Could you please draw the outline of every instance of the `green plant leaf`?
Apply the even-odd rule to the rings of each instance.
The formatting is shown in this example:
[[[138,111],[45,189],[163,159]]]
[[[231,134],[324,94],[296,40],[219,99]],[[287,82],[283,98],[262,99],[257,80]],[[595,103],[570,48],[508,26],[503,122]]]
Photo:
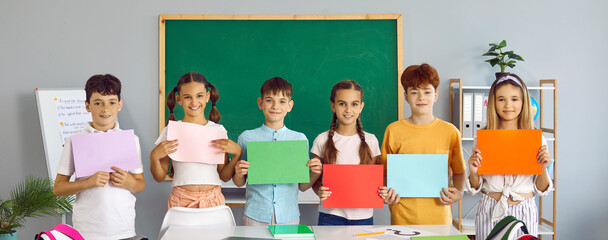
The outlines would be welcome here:
[[[505,64],[508,65],[514,64],[517,62],[514,60],[510,60],[512,61],[509,61]]]
[[[21,227],[24,223],[26,217],[38,217],[46,215],[51,215],[57,213],[66,213],[71,211],[74,198],[73,196],[67,197],[58,197],[54,195],[52,182],[49,178],[43,179],[30,177],[13,188],[10,193],[11,198],[4,202],[0,203],[0,221],[4,227],[0,227],[0,230],[10,232],[17,228]]]
[[[485,53],[481,56],[496,56],[500,55],[496,52],[489,51]]]
[[[508,46],[507,45],[506,40],[504,40],[498,45],[500,48]]]
[[[509,54],[509,58],[521,61],[524,61],[524,59],[520,56],[516,54],[512,53],[513,54]]]
[[[496,64],[498,64],[500,60],[496,58],[492,59],[486,60],[486,62],[489,62],[493,68]]]
[[[515,66],[515,64],[508,64],[506,65],[512,68],[516,67]]]

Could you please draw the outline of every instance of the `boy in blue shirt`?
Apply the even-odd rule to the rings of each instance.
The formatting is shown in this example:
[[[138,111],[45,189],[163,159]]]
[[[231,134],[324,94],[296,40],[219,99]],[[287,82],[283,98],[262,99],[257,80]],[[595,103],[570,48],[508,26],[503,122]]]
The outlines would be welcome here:
[[[233,181],[239,187],[245,185],[249,162],[247,162],[246,146],[248,141],[274,141],[307,140],[306,136],[302,133],[285,128],[284,119],[287,113],[291,111],[294,103],[291,99],[293,90],[291,84],[279,77],[274,77],[264,82],[261,88],[261,96],[258,100],[258,105],[265,117],[265,124],[255,129],[245,131],[238,137],[238,143],[243,150],[242,159],[237,164]],[[244,225],[248,226],[284,224],[299,224],[298,190],[305,191],[314,183],[321,173],[322,163],[317,159],[308,161],[308,165],[311,171],[309,183],[269,184],[256,184],[247,186],[245,210],[243,220]]]
[[[71,141],[72,136],[66,140],[62,154],[59,161],[54,187],[54,194],[58,196],[66,196],[76,194],[76,200],[73,206],[72,220],[74,227],[86,240],[125,239],[136,239],[135,224],[135,203],[137,198],[132,194],[142,192],[145,188],[139,139],[135,137],[138,156],[139,168],[127,171],[116,167],[111,167],[115,172],[100,171],[91,176],[79,178],[70,183],[70,178],[75,172]],[[121,131],[116,120],[117,114],[122,108],[123,102],[120,97],[121,87],[120,81],[111,74],[91,76],[85,85],[86,99],[85,104],[86,110],[92,114],[92,122],[87,123],[85,129],[75,135],[103,132]],[[114,149],[106,149],[110,152]]]

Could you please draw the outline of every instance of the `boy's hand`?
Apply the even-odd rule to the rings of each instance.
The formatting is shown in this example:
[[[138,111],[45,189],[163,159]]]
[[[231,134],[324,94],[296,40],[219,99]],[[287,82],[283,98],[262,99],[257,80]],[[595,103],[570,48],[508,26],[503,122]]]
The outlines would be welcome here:
[[[307,165],[312,173],[317,175],[321,175],[322,171],[322,164],[320,160],[321,159],[316,158],[312,158],[314,159],[309,160],[307,164]]]
[[[219,152],[232,154],[234,155],[237,154],[241,154],[241,147],[235,142],[229,139],[217,139],[210,142],[213,147],[221,149],[221,151]]]
[[[248,161],[243,160],[239,160],[237,163],[237,165],[235,167],[235,174],[240,175],[238,176],[243,176],[247,175],[250,164]]]
[[[321,201],[326,200],[331,194],[331,192],[328,187],[320,186],[318,191],[317,194],[319,197]]]
[[[542,164],[542,168],[545,169],[547,168],[551,161],[551,157],[549,153],[546,145],[543,145],[539,150],[539,152],[537,156],[538,162]]]
[[[107,172],[100,171],[87,178],[87,180],[89,188],[100,187],[104,187],[107,183],[110,178],[110,174]]]
[[[114,172],[110,173],[111,183],[112,185],[130,190],[132,189],[135,184],[135,178],[128,172],[120,168],[116,167],[112,167],[110,168],[117,172]]]
[[[448,188],[449,189],[442,188],[441,196],[440,198],[440,202],[445,205],[450,205],[458,201],[462,198],[462,192],[456,188],[452,187]]]
[[[477,174],[478,170],[478,166],[479,168],[481,166],[482,156],[481,158],[481,153],[478,148],[473,148],[473,153],[470,158],[468,162],[470,173]]]
[[[379,193],[380,195],[383,199],[385,204],[394,204],[399,202],[400,200],[400,195],[398,194],[395,195],[395,193],[394,189],[390,188],[388,191],[386,186],[382,186],[381,188],[380,186]]]
[[[177,151],[178,142],[178,138],[174,140],[170,140],[164,141],[159,144],[153,149],[151,153],[151,157],[155,159],[161,159]]]

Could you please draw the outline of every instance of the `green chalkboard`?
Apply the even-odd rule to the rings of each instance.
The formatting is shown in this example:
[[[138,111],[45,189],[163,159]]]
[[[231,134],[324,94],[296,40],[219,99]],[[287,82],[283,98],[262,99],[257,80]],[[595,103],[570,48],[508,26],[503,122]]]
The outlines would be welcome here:
[[[208,15],[161,15],[159,37],[159,72],[160,76],[159,127],[161,131],[169,114],[164,100],[182,74],[192,71],[201,73],[218,89],[220,96],[217,107],[222,117],[220,121],[228,131],[229,138],[235,141],[244,130],[256,128],[263,124],[264,118],[257,105],[261,84],[273,76],[281,76],[293,85],[294,108],[285,118],[285,125],[293,130],[305,133],[311,143],[318,134],[329,129],[332,114],[329,102],[329,97],[332,86],[339,81],[347,79],[355,80],[363,87],[365,107],[361,116],[364,129],[375,134],[381,142],[386,125],[399,119],[402,107],[402,94],[398,87],[398,80],[401,69],[401,15],[364,15],[345,18],[338,15],[337,19],[323,15],[307,17],[304,21],[283,15],[252,20],[251,16],[235,17],[231,16],[215,17]],[[175,110],[177,119],[183,118],[183,110],[178,106]],[[298,19],[303,15],[291,15]]]

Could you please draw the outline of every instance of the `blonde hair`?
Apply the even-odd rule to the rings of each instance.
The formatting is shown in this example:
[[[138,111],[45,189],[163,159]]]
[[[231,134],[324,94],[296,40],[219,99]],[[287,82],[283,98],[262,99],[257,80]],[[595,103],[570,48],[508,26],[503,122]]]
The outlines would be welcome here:
[[[520,88],[522,96],[522,108],[520,113],[518,117],[518,129],[535,129],[531,109],[530,98],[527,87],[520,77],[515,74],[510,73],[506,76],[498,78],[493,83],[489,92],[487,114],[487,126],[483,129],[490,129],[488,130],[498,129],[500,121],[500,117],[496,110],[496,93],[497,89],[507,84]],[[517,82],[511,78],[507,78],[510,76],[515,78],[520,82]]]

